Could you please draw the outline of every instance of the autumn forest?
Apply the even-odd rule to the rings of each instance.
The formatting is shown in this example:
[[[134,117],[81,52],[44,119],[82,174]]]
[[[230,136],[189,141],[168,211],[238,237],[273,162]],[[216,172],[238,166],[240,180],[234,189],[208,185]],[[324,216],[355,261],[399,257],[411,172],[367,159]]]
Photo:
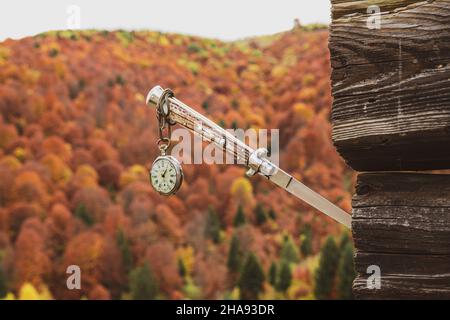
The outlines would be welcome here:
[[[154,192],[149,181],[149,168],[158,155],[156,114],[145,103],[145,95],[155,84],[171,88],[179,98],[225,128],[259,128],[280,130],[280,166],[349,213],[354,175],[337,154],[331,141],[330,110],[331,106],[330,67],[327,30],[319,26],[305,26],[283,33],[231,42],[150,31],[59,31],[0,43],[0,298],[13,299],[352,299],[351,286],[355,274],[352,261],[353,247],[350,233],[342,226],[260,177],[247,178],[243,167],[228,165],[183,165],[185,182],[176,196],[164,197]],[[66,286],[67,268],[72,265],[80,266],[82,288],[71,290]]]

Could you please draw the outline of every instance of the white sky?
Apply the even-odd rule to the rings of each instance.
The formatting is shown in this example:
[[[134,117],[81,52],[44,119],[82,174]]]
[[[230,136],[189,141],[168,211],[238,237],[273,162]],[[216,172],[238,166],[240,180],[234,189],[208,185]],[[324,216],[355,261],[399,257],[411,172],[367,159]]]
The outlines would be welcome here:
[[[101,0],[41,0],[37,1],[11,0],[0,5],[0,41],[9,38],[19,38],[40,33],[45,31],[67,29],[70,21],[80,21],[81,29],[106,29],[111,30],[120,28],[129,30],[142,29],[148,29],[198,35],[226,40],[231,40],[251,36],[275,33],[289,29],[293,26],[294,19],[299,18],[302,24],[315,23],[330,23],[330,0],[157,0],[125,0],[121,1]],[[70,19],[75,16],[67,12],[69,5],[77,5],[80,9],[80,19]]]

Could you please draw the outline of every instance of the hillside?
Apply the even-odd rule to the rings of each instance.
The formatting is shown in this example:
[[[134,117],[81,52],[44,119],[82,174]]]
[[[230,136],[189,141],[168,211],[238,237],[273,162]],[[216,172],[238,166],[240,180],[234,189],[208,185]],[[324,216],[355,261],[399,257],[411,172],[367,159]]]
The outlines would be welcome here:
[[[319,250],[329,234],[339,243],[343,228],[330,219],[260,178],[245,179],[243,168],[232,166],[184,165],[185,182],[177,196],[164,198],[155,193],[149,184],[148,169],[158,153],[155,111],[145,105],[145,94],[156,84],[173,89],[178,97],[225,127],[279,128],[281,140],[281,166],[345,210],[350,211],[350,190],[353,181],[352,174],[337,155],[331,143],[328,32],[323,30],[309,31],[299,29],[286,33],[231,43],[180,35],[151,32],[53,32],[16,41],[9,40],[0,44],[0,242],[0,290],[18,296],[30,291],[59,299],[64,298],[203,298],[210,299],[239,297],[238,285],[248,254],[253,252],[266,274],[260,298],[312,298]],[[281,266],[287,261],[293,274],[289,289],[276,291],[271,280],[271,265]],[[79,265],[82,271],[82,289],[71,291],[65,288],[68,265]],[[140,296],[136,283],[148,283],[150,295]]]

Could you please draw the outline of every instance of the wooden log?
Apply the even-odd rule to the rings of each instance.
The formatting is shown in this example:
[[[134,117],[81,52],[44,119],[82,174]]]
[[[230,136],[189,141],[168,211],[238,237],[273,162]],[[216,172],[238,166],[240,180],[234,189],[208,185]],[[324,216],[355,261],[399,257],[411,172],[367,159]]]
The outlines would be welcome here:
[[[383,8],[383,11],[391,11],[408,5],[414,3],[421,2],[424,0],[361,0],[357,1],[343,0],[331,0],[333,5],[332,10],[332,15],[333,19],[337,19],[343,16],[358,13],[367,13],[367,8],[372,5],[376,5]]]
[[[353,214],[352,231],[356,249],[355,266],[358,275],[353,285],[353,290],[356,298],[363,299],[379,298],[384,299],[429,298],[450,299],[450,175],[407,173],[365,173],[358,176],[356,193],[353,199]],[[371,275],[367,269],[371,265],[379,266],[381,273],[381,289],[370,289],[366,282]]]
[[[448,285],[444,284],[450,280],[447,276],[445,279],[435,279],[428,277],[413,276],[409,278],[403,275],[401,276],[394,276],[388,275],[382,277],[382,285],[381,289],[368,289],[365,276],[358,276],[353,285],[353,292],[355,299],[363,300],[372,299],[422,299],[450,299],[450,291]]]
[[[342,0],[332,0],[333,19],[330,30],[330,47],[332,70],[332,91],[334,98],[332,111],[333,133],[333,140],[338,151],[351,167],[359,171],[413,170],[446,169],[450,168],[450,107],[450,0],[421,1],[403,0],[348,1]],[[366,25],[370,15],[366,12],[369,5],[379,5],[381,11],[380,29],[371,29]]]
[[[394,298],[399,299],[448,299],[450,296],[450,255],[420,255],[372,253],[358,252],[355,259],[355,268],[359,275],[354,284],[353,291],[356,299],[390,299]],[[367,272],[370,265],[376,265],[380,267],[381,275],[381,286],[379,290],[370,288],[366,283],[371,274]]]

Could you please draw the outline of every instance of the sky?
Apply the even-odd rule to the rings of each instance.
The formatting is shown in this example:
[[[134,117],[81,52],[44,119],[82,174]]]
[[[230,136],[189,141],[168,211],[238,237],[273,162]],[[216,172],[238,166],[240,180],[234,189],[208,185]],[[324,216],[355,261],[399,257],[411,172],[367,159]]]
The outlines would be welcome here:
[[[101,0],[44,0],[36,1],[14,0],[0,4],[0,41],[10,38],[16,39],[52,30],[77,29],[103,29],[112,30],[116,29],[137,30],[146,29],[189,34],[225,40],[234,40],[251,36],[270,34],[292,29],[294,19],[298,18],[302,24],[330,22],[330,0],[195,0],[125,0],[121,1]]]

